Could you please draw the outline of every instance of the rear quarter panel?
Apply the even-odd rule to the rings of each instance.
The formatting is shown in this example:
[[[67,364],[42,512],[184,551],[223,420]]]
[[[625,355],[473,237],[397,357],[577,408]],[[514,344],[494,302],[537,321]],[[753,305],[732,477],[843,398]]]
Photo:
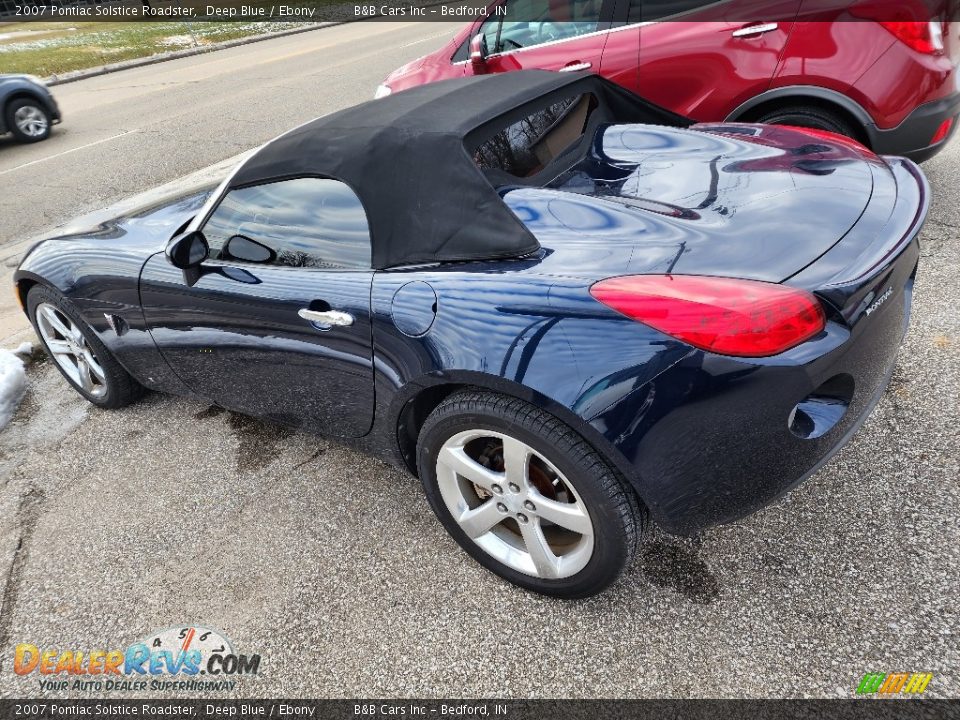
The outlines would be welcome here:
[[[920,105],[951,96],[960,90],[960,79],[957,74],[957,67],[960,62],[960,40],[957,36],[960,31],[960,23],[951,23],[949,32],[944,37],[948,52],[941,55],[928,55],[916,52],[901,42],[892,42],[877,60],[856,82],[851,92],[871,115],[880,129],[895,128]],[[874,24],[877,32],[886,32]]]
[[[372,306],[379,421],[385,421],[386,433],[396,432],[397,419],[404,405],[424,388],[450,384],[478,386],[524,399],[552,412],[583,435],[636,484],[635,471],[614,448],[615,438],[604,424],[592,422],[610,407],[689,354],[690,347],[623,317],[595,301],[588,293],[594,278],[539,273],[546,251],[538,257],[520,261],[460,264],[433,268],[377,272],[373,283]],[[436,292],[436,316],[426,302],[417,307],[405,306],[397,292],[410,283],[426,283]],[[419,314],[429,329],[417,336],[406,335],[396,327],[397,313]]]
[[[886,90],[883,95],[878,95],[875,88],[861,86],[859,80],[895,42],[892,36],[875,22],[847,20],[834,22],[820,21],[804,21],[796,22],[772,82],[770,88],[814,86],[836,91],[851,98],[875,118],[879,102],[901,79],[902,69],[897,69],[892,77],[886,77]]]

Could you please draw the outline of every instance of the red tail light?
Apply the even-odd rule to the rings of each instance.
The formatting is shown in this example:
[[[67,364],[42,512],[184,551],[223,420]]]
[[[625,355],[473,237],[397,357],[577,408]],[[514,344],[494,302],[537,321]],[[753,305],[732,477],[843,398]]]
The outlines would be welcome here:
[[[944,140],[949,134],[952,128],[955,119],[951,117],[943,121],[938,128],[931,140],[930,144],[934,145]]]
[[[941,23],[934,21],[927,22],[907,21],[878,21],[881,25],[899,40],[916,51],[927,54],[939,54],[944,48]]]
[[[611,278],[597,282],[590,289],[592,297],[614,310],[701,349],[719,354],[743,357],[760,357],[778,354],[803,342],[823,330],[825,323],[824,311],[814,296],[807,292],[773,283],[712,277],[671,275],[636,275]]]

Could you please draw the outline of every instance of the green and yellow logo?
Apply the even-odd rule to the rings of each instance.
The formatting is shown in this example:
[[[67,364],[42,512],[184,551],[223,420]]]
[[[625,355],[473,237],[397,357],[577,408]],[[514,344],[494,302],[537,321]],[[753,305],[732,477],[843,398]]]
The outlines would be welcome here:
[[[934,676],[930,673],[902,673],[866,673],[856,690],[856,694],[877,694],[886,695],[905,694],[918,695],[924,692]]]

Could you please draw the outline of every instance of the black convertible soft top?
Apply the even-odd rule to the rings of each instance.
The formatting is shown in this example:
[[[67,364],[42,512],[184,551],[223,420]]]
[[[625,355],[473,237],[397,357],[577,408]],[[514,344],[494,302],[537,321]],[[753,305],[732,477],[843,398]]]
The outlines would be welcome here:
[[[319,176],[342,180],[356,192],[366,210],[371,234],[373,267],[379,269],[409,264],[513,257],[538,250],[538,241],[504,203],[491,177],[479,168],[472,155],[480,143],[539,108],[590,92],[596,103],[578,153],[585,153],[598,123],[648,123],[687,126],[691,121],[646,101],[615,84],[594,75],[530,70],[449,80],[420,86],[325,116],[297,128],[268,143],[244,163],[229,183],[233,188],[303,176]],[[511,178],[513,184],[550,180],[560,172],[559,161],[570,167],[572,151],[567,151],[530,179]]]

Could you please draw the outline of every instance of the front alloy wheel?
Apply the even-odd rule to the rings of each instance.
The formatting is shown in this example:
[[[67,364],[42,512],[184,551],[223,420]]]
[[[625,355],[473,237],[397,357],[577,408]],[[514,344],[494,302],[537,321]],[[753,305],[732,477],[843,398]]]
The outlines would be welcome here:
[[[418,441],[418,468],[430,505],[453,538],[482,565],[514,583],[537,592],[568,598],[591,596],[613,582],[632,557],[647,516],[634,492],[580,435],[554,417],[518,399],[480,391],[463,391],[450,396],[426,419]]]
[[[55,289],[41,285],[34,285],[26,296],[29,316],[40,339],[58,369],[74,388],[90,402],[102,408],[119,408],[132,402],[143,394],[144,388],[126,372],[88,324],[74,305]]]
[[[79,328],[68,317],[52,304],[42,303],[36,307],[37,330],[56,363],[62,372],[92,398],[101,399],[106,393],[106,379],[105,372],[93,350],[87,342]]]

